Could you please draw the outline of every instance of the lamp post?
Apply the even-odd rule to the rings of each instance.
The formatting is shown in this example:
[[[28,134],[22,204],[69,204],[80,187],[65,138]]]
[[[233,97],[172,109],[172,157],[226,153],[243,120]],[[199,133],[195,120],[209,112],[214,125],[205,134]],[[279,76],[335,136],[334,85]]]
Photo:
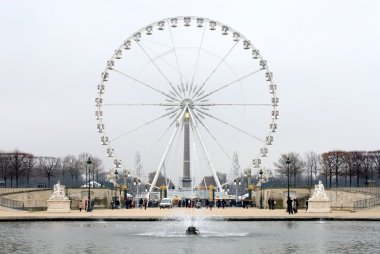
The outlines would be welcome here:
[[[260,176],[260,209],[263,209],[263,171],[261,168],[259,172]]]
[[[87,170],[88,172],[88,195],[87,208],[87,212],[91,212],[92,208],[91,202],[90,183],[90,174],[91,166],[92,162],[90,158],[89,157],[87,163],[87,167],[86,176],[87,174]]]
[[[286,161],[287,167],[287,174],[288,180],[287,189],[288,187],[287,194],[287,198],[290,199],[290,193],[289,189],[290,183],[290,164],[291,162],[289,157],[288,156]]]
[[[116,205],[117,197],[117,185],[118,173],[117,169],[115,169],[114,174],[114,184],[115,192],[114,190],[115,195],[114,197],[115,203]]]
[[[122,186],[124,194],[124,203],[127,204],[127,192],[128,188],[126,181],[128,177],[128,170],[124,170],[123,175],[123,186]],[[127,207],[127,206],[126,204],[126,209]]]
[[[247,185],[246,187],[248,195],[249,202],[252,202],[252,189],[253,189],[251,177],[252,177],[251,173],[251,169],[249,168],[248,168],[244,170],[244,174],[246,178],[247,176]]]

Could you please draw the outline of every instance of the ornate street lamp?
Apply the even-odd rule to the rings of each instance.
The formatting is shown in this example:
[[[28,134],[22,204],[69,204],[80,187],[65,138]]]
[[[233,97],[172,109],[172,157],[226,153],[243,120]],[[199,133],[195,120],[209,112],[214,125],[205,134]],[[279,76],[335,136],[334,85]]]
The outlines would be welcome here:
[[[114,183],[115,193],[114,191],[115,195],[114,197],[115,203],[116,206],[117,196],[117,185],[118,173],[117,169],[115,169],[114,174]]]
[[[92,208],[91,202],[90,183],[91,180],[90,175],[91,166],[92,162],[90,158],[88,158],[87,165],[86,176],[87,174],[87,170],[88,172],[88,195],[87,208],[87,212],[91,212]]]
[[[263,206],[263,171],[261,168],[259,172],[260,176],[260,209],[261,209],[265,208]]]
[[[127,201],[127,196],[128,186],[126,181],[128,177],[128,171],[127,169],[123,171],[123,184],[122,189],[124,193],[124,201],[126,205],[128,203],[126,203]]]
[[[289,190],[290,182],[290,165],[291,161],[289,157],[288,156],[286,162],[287,166],[287,170],[288,182],[287,188],[288,186],[287,195],[288,199],[290,199],[290,194]]]

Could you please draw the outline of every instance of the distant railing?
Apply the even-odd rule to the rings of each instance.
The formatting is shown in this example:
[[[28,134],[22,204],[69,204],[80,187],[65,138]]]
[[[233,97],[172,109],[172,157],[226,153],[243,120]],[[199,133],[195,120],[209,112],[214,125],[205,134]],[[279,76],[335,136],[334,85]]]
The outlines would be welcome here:
[[[331,190],[337,189],[338,190],[353,192],[358,192],[380,196],[380,188],[378,187],[340,187],[336,188],[331,188]]]
[[[7,208],[18,209],[23,210],[24,208],[24,203],[21,201],[14,200],[0,197],[0,206],[7,207]]]
[[[4,195],[16,193],[28,192],[35,191],[39,191],[46,190],[49,188],[0,188],[0,195]]]
[[[353,210],[356,211],[360,209],[370,208],[371,207],[375,206],[380,205],[380,196],[376,196],[371,198],[360,200],[354,201],[353,206]]]

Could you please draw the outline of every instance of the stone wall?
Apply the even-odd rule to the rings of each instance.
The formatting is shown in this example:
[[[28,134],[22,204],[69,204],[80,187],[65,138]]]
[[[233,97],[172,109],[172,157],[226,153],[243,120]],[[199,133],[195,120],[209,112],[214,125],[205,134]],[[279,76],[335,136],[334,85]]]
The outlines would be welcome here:
[[[23,202],[25,209],[34,210],[43,210],[47,208],[47,201],[54,190],[50,189],[48,190],[43,190],[29,191],[21,193],[14,193],[10,194],[2,195],[2,197],[9,199]],[[91,198],[95,197],[95,208],[104,208],[109,207],[111,200],[111,196],[114,192],[108,189],[96,188],[91,190]],[[88,196],[88,189],[82,188],[76,188],[74,189],[66,189],[66,194],[71,201],[71,209],[76,209],[80,200],[85,201]],[[120,193],[117,194],[119,197]]]
[[[352,210],[354,201],[365,199],[373,197],[373,195],[363,193],[359,192],[353,192],[341,190],[333,190],[325,190],[326,193],[330,200],[331,204],[331,208],[334,210]],[[287,188],[265,189],[261,192],[260,188],[255,190],[255,195],[256,205],[259,206],[260,196],[261,194],[263,198],[263,204],[264,208],[268,208],[268,198],[273,197],[276,202],[276,208],[286,208]],[[314,189],[304,188],[290,188],[290,196],[292,199],[297,198],[299,203],[299,209],[306,209],[306,200],[313,195]]]

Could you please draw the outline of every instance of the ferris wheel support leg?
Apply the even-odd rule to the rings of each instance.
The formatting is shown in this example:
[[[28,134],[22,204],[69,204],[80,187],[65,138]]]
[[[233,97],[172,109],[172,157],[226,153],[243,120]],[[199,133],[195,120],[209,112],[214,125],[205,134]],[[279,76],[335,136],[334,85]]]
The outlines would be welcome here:
[[[160,162],[153,180],[149,189],[149,193],[152,192],[153,189],[156,183],[159,176],[159,174],[164,164],[168,153],[173,143],[174,139],[176,135],[180,125],[176,125],[175,129],[169,141],[168,145],[165,150]],[[181,115],[180,119],[182,119],[184,110]]]
[[[207,158],[207,162],[211,169],[215,182],[219,191],[223,190],[222,189],[218,176],[217,176],[215,168],[210,158],[204,143],[199,131],[197,124],[196,124],[194,116],[191,110],[190,111],[190,118],[192,122],[193,126],[195,130],[195,134],[196,134],[201,144],[202,149]]]

